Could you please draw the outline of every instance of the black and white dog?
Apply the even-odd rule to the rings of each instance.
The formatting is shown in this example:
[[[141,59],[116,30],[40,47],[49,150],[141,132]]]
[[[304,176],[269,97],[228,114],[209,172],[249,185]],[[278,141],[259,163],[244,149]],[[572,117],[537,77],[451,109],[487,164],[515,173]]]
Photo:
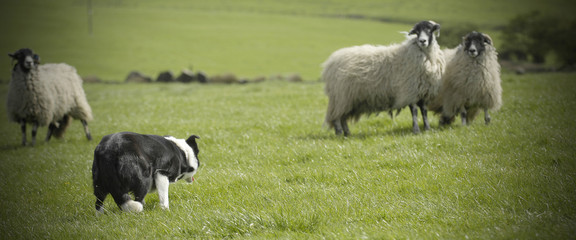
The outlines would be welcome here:
[[[179,139],[169,136],[165,137],[154,135],[146,135],[129,132],[121,132],[104,136],[94,152],[94,158],[92,170],[94,193],[97,199],[95,205],[98,214],[103,212],[102,206],[106,196],[110,193],[116,203],[122,210],[130,212],[139,212],[143,210],[144,199],[147,193],[151,190],[157,189],[160,204],[163,209],[169,209],[168,191],[169,183],[184,179],[191,184],[193,177],[199,166],[198,155],[199,151],[196,141],[199,137],[195,135],[190,136],[187,140]],[[131,199],[129,192],[134,194],[135,200]]]

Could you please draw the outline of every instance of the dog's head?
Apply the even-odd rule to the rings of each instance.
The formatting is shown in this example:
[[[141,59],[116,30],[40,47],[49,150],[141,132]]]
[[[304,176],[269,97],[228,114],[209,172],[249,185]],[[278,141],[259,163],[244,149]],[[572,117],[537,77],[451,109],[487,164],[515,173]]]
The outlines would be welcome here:
[[[165,136],[166,139],[175,143],[185,154],[188,167],[187,168],[178,179],[183,179],[190,183],[194,181],[193,175],[196,173],[200,165],[198,158],[199,150],[196,140],[200,138],[199,136],[195,135],[191,135],[188,139],[184,140],[185,139],[177,139],[171,136]]]
[[[200,137],[196,135],[191,135],[186,141],[187,145],[192,149],[193,153],[193,160],[190,159],[192,158],[191,156],[188,160],[192,167],[192,162],[195,161],[196,169],[195,167],[194,173],[196,172],[200,164],[198,157],[199,151],[198,144],[197,146],[196,139],[200,139]],[[190,183],[194,181],[194,179],[191,175],[190,177],[185,179],[186,181]]]

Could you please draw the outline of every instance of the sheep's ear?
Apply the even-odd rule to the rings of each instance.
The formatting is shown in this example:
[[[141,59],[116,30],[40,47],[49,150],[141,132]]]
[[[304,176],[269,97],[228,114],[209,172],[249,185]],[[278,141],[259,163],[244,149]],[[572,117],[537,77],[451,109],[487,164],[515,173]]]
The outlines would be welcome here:
[[[416,28],[414,28],[407,34],[409,35],[418,34],[418,30],[417,32]]]
[[[441,27],[440,24],[436,23],[434,23],[432,29],[433,33],[435,31],[439,31]]]
[[[484,38],[484,42],[490,45],[493,45],[493,42],[491,38],[486,34],[482,34]]]

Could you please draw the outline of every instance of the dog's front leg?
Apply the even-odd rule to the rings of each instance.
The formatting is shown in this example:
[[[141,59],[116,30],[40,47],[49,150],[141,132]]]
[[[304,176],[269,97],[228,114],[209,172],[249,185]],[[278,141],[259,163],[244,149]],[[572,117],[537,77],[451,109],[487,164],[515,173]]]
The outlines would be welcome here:
[[[158,192],[161,209],[162,208],[166,210],[169,209],[169,202],[168,195],[169,181],[168,177],[163,175],[159,173],[157,173],[155,177],[155,184]]]

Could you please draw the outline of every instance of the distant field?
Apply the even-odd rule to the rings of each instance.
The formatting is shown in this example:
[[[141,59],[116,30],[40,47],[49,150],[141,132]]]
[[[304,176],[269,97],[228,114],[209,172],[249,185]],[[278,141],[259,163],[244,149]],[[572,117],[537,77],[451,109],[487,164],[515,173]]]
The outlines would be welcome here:
[[[77,67],[82,76],[96,76],[109,81],[122,81],[131,70],[138,70],[155,78],[160,71],[171,70],[177,74],[183,68],[191,68],[204,71],[211,75],[231,72],[243,77],[268,76],[278,74],[299,73],[307,80],[315,80],[319,78],[320,65],[332,51],[342,47],[361,44],[385,44],[402,41],[403,37],[398,31],[408,31],[414,22],[430,19],[438,21],[446,28],[461,22],[470,22],[478,25],[490,33],[495,33],[493,28],[504,24],[514,15],[536,9],[561,16],[571,14],[569,4],[563,0],[547,1],[423,1],[381,1],[371,0],[349,1],[271,1],[250,0],[246,1],[188,1],[180,0],[158,1],[115,0],[93,0],[93,36],[88,35],[87,1],[51,1],[26,0],[22,1],[1,1],[0,6],[0,53],[10,53],[22,47],[30,47],[40,54],[44,62],[66,62]],[[10,62],[9,57],[0,57],[0,80],[9,80]],[[369,21],[358,17],[381,19],[388,22]],[[498,44],[498,35],[493,34],[494,41]],[[349,16],[354,18],[338,18],[334,16]]]
[[[433,131],[412,135],[410,116],[406,110],[393,121],[385,114],[364,119],[351,126],[352,137],[340,138],[321,127],[327,101],[320,83],[301,83],[271,82],[243,85],[158,84],[86,84],[85,88],[95,116],[91,126],[95,141],[85,141],[79,121],[72,123],[65,140],[42,141],[35,147],[20,147],[20,132],[17,124],[8,122],[4,104],[0,105],[0,176],[4,184],[0,191],[0,239],[101,239],[186,238],[313,239],[321,238],[338,239],[382,238],[441,239],[569,239],[576,235],[576,147],[574,121],[576,100],[570,90],[576,88],[575,74],[546,74],[521,76],[503,75],[504,105],[502,110],[493,114],[493,123],[486,127],[480,119],[467,128],[459,125],[443,129],[437,128],[438,117],[431,117]],[[118,131],[169,134],[182,138],[192,134],[199,134],[201,167],[192,186],[181,182],[171,185],[170,197],[171,211],[161,211],[156,193],[149,194],[143,214],[122,214],[109,197],[105,204],[107,214],[98,218],[94,214],[90,171],[93,151],[102,136]],[[5,99],[7,87],[0,87],[0,98]],[[44,139],[46,128],[41,128],[39,138]]]

